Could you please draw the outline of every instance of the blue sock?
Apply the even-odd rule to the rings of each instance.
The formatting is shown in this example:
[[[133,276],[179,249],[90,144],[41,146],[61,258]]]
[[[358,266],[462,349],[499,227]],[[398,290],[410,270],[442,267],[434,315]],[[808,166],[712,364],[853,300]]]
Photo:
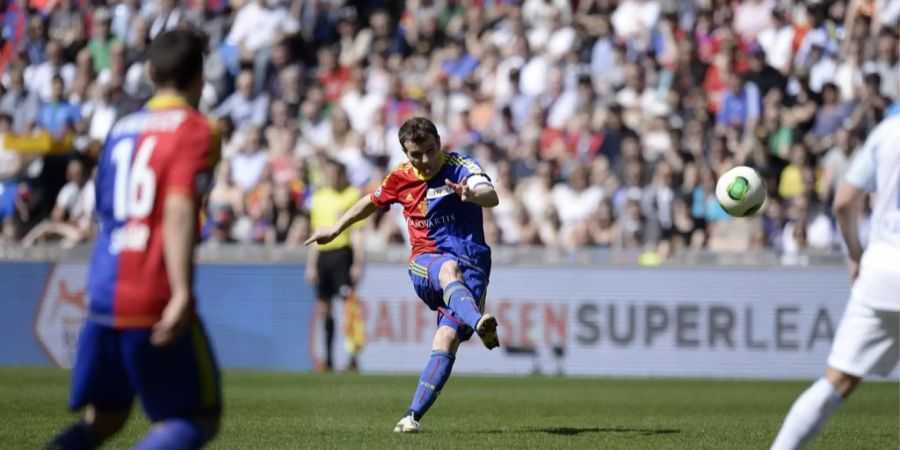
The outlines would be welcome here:
[[[79,450],[88,450],[96,448],[102,443],[102,439],[96,435],[90,425],[83,421],[79,422],[71,426],[56,436],[47,446],[48,449]]]
[[[444,301],[459,317],[463,322],[474,330],[482,316],[474,297],[470,290],[460,281],[453,281],[444,288]]]
[[[438,395],[450,376],[455,359],[455,356],[449,353],[440,351],[433,351],[429,362],[424,369],[420,378],[418,386],[411,403],[408,413],[413,415],[415,420],[420,420],[435,401]]]
[[[146,434],[144,438],[133,447],[132,450],[173,449],[200,449],[208,439],[210,434],[200,424],[195,421],[184,419],[168,419],[157,424]]]

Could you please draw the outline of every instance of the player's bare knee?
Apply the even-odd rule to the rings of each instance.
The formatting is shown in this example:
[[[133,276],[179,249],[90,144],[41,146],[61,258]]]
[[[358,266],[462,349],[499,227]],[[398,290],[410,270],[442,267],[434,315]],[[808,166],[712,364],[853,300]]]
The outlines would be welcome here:
[[[439,274],[439,280],[442,288],[455,281],[462,281],[462,273],[456,261],[448,260],[442,264]]]
[[[861,381],[861,378],[856,376],[845,373],[837,369],[830,367],[826,369],[825,377],[828,382],[832,384],[839,394],[844,398],[848,397],[855,389]]]
[[[459,344],[459,337],[457,331],[451,327],[441,326],[436,330],[432,348],[435,351],[442,351],[450,353],[454,353]]]

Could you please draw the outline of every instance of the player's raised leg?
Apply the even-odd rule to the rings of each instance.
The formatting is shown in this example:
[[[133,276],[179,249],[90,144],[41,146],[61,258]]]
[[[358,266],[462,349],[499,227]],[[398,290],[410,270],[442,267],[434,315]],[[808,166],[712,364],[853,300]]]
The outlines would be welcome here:
[[[499,340],[497,334],[497,321],[492,315],[482,312],[475,296],[466,283],[458,263],[451,259],[447,259],[439,268],[439,281],[443,294],[444,302],[456,316],[477,333],[487,348],[492,349],[499,346]]]

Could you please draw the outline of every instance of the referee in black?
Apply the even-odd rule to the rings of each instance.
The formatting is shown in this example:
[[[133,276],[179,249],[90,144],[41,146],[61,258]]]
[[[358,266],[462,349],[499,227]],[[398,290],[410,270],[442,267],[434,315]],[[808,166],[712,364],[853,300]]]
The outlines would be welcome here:
[[[309,253],[306,271],[306,279],[317,291],[315,314],[316,322],[322,321],[324,328],[325,361],[317,360],[315,367],[318,372],[333,370],[333,346],[335,327],[332,304],[332,300],[337,296],[345,300],[361,277],[364,260],[363,235],[362,224],[355,224],[329,243],[312,247]],[[336,160],[327,160],[324,166],[324,172],[326,187],[314,191],[311,202],[311,226],[313,230],[334,225],[338,221],[342,214],[352,207],[361,195],[360,191],[349,185],[345,166]],[[356,355],[352,355],[347,370],[354,372],[357,368]]]

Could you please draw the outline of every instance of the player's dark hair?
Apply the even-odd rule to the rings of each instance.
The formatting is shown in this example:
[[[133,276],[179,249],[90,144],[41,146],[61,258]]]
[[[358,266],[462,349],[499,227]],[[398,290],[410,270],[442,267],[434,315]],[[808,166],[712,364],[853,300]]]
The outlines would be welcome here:
[[[427,141],[429,136],[433,137],[438,147],[440,147],[440,137],[436,127],[433,122],[426,118],[422,117],[414,117],[405,121],[399,130],[398,134],[399,140],[404,151],[406,151],[405,144],[406,141],[411,141],[419,145]]]
[[[202,76],[204,62],[203,58],[206,45],[206,39],[202,33],[192,29],[179,28],[164,33],[156,37],[151,43],[149,49],[149,61],[152,68],[153,80],[157,87],[169,87],[185,91],[198,77]]]

